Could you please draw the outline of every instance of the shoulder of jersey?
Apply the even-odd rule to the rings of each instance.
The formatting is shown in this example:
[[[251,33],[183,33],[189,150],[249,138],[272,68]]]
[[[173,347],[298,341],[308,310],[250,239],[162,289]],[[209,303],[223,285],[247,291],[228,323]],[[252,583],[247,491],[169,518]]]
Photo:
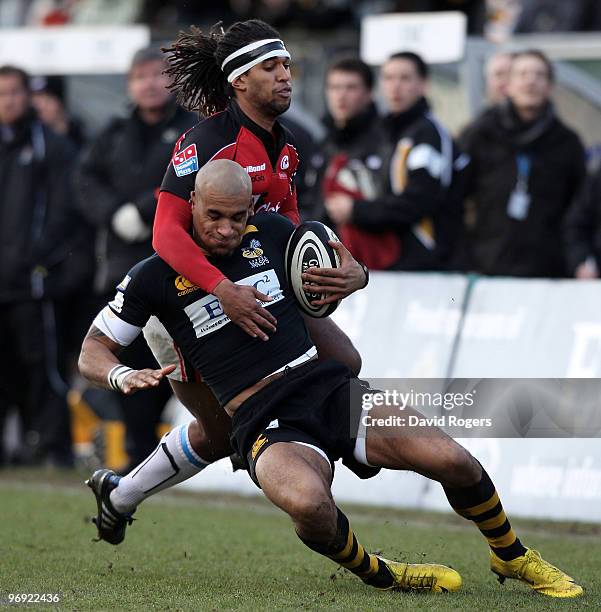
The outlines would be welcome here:
[[[249,223],[246,227],[255,227],[257,231],[268,231],[273,228],[286,227],[294,228],[292,222],[287,218],[279,213],[271,212],[259,212],[249,219]]]
[[[172,271],[169,265],[155,253],[145,259],[138,262],[131,269],[129,275],[133,277],[137,277],[141,275],[149,275],[151,276]]]
[[[222,149],[236,142],[237,131],[228,113],[221,112],[200,121],[186,133],[179,143],[179,151],[193,144],[197,145],[199,157],[208,160]]]

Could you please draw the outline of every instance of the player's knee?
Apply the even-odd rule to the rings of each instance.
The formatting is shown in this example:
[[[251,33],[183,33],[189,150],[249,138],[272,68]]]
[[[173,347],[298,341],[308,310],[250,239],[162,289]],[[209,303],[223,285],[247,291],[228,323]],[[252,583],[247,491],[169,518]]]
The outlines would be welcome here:
[[[349,367],[355,376],[359,376],[362,368],[362,360],[361,356],[354,346],[352,347],[351,362]]]
[[[350,341],[344,345],[342,357],[344,364],[352,371],[355,376],[358,376],[361,370],[362,366],[362,359],[360,354]]]
[[[289,500],[288,513],[295,522],[302,525],[313,524],[326,525],[333,522],[335,525],[336,515],[336,508],[330,493],[322,486],[305,486],[298,490]]]
[[[481,475],[480,465],[468,451],[455,442],[447,454],[445,470],[447,475],[448,480],[459,486],[469,486],[478,482]]]

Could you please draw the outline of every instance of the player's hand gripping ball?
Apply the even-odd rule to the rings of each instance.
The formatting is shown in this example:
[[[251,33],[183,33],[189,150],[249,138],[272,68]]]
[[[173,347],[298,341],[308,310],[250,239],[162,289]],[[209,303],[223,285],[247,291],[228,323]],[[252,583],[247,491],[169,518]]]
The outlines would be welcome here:
[[[322,223],[315,221],[309,221],[303,223],[295,229],[289,240],[286,250],[285,261],[288,284],[297,303],[301,310],[310,316],[316,318],[325,318],[335,311],[341,300],[326,305],[315,305],[311,302],[326,297],[320,293],[311,293],[303,290],[302,274],[311,267],[324,268],[338,268],[340,264],[340,259],[337,251],[328,244],[329,240],[339,242],[338,238],[332,230]]]

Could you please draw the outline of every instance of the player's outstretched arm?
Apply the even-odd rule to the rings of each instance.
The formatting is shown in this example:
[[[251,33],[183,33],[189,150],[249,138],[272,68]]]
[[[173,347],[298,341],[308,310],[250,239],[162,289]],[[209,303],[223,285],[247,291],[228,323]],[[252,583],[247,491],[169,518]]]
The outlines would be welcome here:
[[[340,258],[340,266],[336,268],[308,268],[306,272],[302,274],[303,283],[303,290],[328,295],[322,299],[311,302],[316,305],[322,305],[332,303],[344,298],[356,291],[367,286],[368,278],[366,269],[356,261],[346,247],[340,242],[329,240],[329,244],[337,251]]]
[[[150,369],[134,370],[120,363],[117,355],[123,347],[109,338],[92,324],[83,342],[78,363],[79,369],[82,375],[91,382],[101,387],[118,391],[130,395],[142,389],[150,389],[158,386],[162,378],[174,371],[177,366],[171,365],[161,369],[154,370]]]
[[[190,226],[192,219],[189,204],[184,200],[170,193],[162,191],[159,196],[153,234],[153,246],[160,257],[174,269],[200,288],[216,296],[219,300],[223,310],[230,320],[250,335],[268,341],[266,331],[275,332],[277,321],[257,300],[265,302],[272,299],[251,287],[240,287],[225,277],[222,272],[212,265],[190,235]]]

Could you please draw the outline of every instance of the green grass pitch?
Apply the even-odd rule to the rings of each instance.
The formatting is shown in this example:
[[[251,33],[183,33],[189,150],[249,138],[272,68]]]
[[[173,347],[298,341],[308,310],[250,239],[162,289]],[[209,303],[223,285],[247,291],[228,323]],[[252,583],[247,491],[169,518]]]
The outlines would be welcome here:
[[[386,557],[413,562],[434,561],[451,565],[461,573],[464,583],[461,592],[445,595],[417,595],[374,591],[333,563],[309,551],[297,540],[288,518],[263,499],[203,494],[162,494],[143,504],[123,544],[118,547],[92,542],[96,530],[89,520],[95,509],[93,496],[79,477],[22,471],[0,471],[0,601],[6,601],[8,593],[62,593],[62,603],[31,606],[75,610],[473,610],[478,611],[601,610],[599,571],[601,564],[601,526],[513,520],[521,539],[579,580],[585,590],[585,597],[575,600],[548,599],[511,580],[500,586],[487,566],[487,547],[475,528],[455,515],[342,505],[361,542],[371,551],[381,551]]]

